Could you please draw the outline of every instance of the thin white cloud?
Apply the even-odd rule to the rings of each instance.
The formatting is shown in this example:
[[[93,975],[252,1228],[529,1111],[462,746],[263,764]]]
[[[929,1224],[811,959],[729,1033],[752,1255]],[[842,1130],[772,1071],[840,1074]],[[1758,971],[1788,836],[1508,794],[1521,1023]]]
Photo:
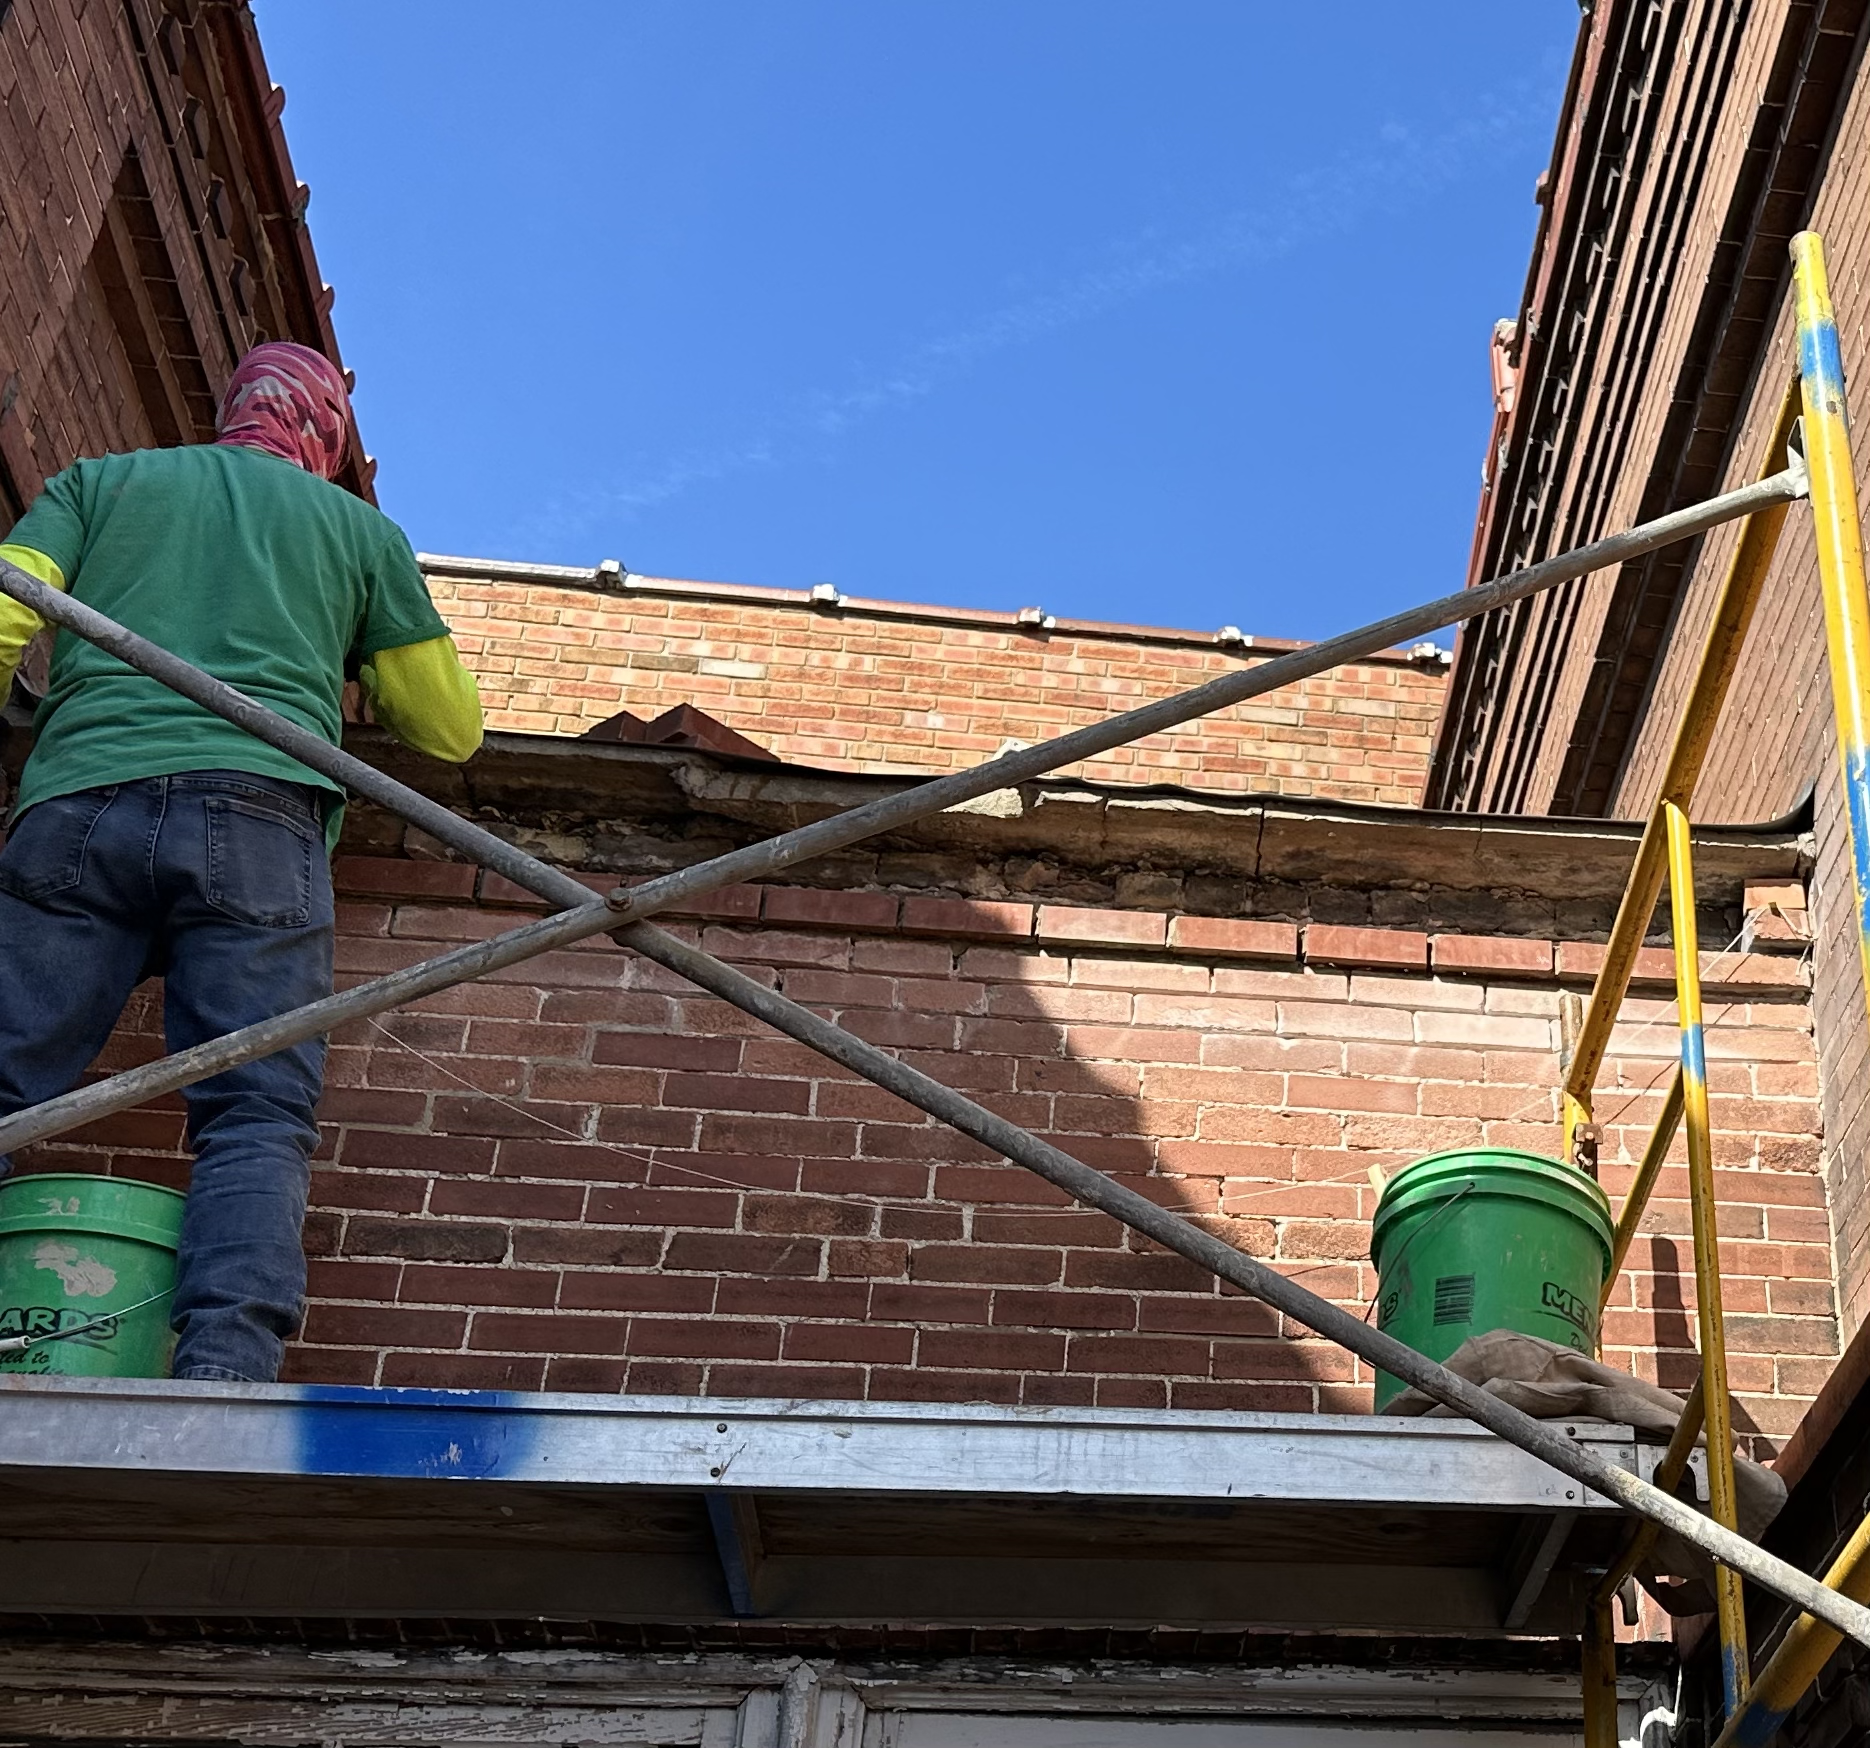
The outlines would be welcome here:
[[[907,349],[890,365],[838,389],[815,391],[766,421],[764,431],[718,448],[664,457],[615,482],[553,498],[520,534],[556,545],[599,526],[625,525],[695,486],[751,469],[774,466],[849,434],[873,418],[926,397],[1000,352],[1029,344],[1171,287],[1291,255],[1301,247],[1344,231],[1374,212],[1413,204],[1464,176],[1479,160],[1551,123],[1549,93],[1523,91],[1508,99],[1480,96],[1462,122],[1431,135],[1394,123],[1379,128],[1367,146],[1274,184],[1256,203],[1226,213],[1192,236],[1132,252],[1130,259],[1079,274],[1046,291],[990,309],[973,321]]]

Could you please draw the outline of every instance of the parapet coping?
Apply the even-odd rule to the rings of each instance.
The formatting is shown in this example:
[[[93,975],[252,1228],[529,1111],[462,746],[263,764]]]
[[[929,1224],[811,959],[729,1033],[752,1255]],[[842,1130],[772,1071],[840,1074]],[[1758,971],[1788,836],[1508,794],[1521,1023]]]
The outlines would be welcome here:
[[[1321,798],[1050,777],[984,796],[890,835],[894,845],[983,858],[1036,852],[1081,866],[1187,867],[1253,881],[1369,889],[1421,886],[1528,896],[1544,901],[1617,902],[1643,831],[1640,822],[1454,813]],[[471,812],[490,808],[516,823],[566,815],[594,820],[714,815],[755,836],[780,832],[901,791],[940,773],[846,772],[744,761],[697,750],[586,741],[568,736],[495,732],[466,766],[446,766],[403,749],[380,729],[346,725],[345,747],[436,801]],[[1803,811],[1761,825],[1695,827],[1697,886],[1704,903],[1736,904],[1747,881],[1801,881],[1813,865],[1809,813]]]

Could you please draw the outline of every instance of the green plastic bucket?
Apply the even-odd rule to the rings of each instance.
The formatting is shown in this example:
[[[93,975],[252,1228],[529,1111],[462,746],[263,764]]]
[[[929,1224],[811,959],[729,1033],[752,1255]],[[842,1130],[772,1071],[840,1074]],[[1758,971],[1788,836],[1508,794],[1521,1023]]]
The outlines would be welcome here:
[[[1608,1200],[1599,1186],[1581,1171],[1539,1156],[1512,1150],[1482,1148],[1445,1152],[1418,1161],[1391,1178],[1380,1197],[1372,1229],[1371,1256],[1378,1275],[1377,1327],[1433,1360],[1444,1360],[1469,1337],[1501,1328],[1544,1338],[1594,1355],[1597,1345],[1600,1297],[1615,1232]],[[1381,1370],[1376,1376],[1375,1407],[1381,1408],[1406,1386]]]
[[[74,1174],[16,1176],[0,1182],[0,1373],[110,1377],[166,1377],[173,1343],[168,1321],[184,1197],[173,1190],[131,1180]],[[14,1344],[21,1338],[34,1338],[23,1349]]]

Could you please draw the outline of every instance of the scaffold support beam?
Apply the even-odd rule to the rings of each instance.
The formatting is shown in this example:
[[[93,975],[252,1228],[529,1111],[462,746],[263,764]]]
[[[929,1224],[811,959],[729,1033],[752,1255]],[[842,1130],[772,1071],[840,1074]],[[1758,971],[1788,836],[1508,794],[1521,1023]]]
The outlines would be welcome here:
[[[1689,822],[1684,811],[1672,802],[1664,802],[1673,938],[1676,965],[1683,1123],[1686,1130],[1703,1406],[1707,1439],[1710,1514],[1728,1529],[1738,1529],[1738,1518],[1718,1230],[1699,967],[1699,951]],[[1725,1716],[1734,1714],[1746,1699],[1750,1674],[1744,1602],[1738,1574],[1724,1566],[1715,1568],[1715,1587]]]
[[[1564,1158],[1573,1159],[1576,1128],[1590,1119],[1593,1091],[1614,1023],[1663,889],[1667,868],[1663,805],[1690,805],[1783,528],[1787,506],[1776,504],[1751,515],[1741,529],[1720,590],[1658,792],[1594,984],[1562,1089]],[[1759,464],[1762,478],[1804,465],[1792,442],[1801,407],[1800,380],[1795,375],[1788,383]]]

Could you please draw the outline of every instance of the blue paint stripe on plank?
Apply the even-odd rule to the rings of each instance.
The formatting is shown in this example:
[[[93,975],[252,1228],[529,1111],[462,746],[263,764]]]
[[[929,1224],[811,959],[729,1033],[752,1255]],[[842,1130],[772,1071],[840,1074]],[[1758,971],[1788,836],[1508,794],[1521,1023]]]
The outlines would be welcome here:
[[[527,1398],[516,1393],[422,1390],[379,1390],[317,1385],[306,1389],[293,1413],[298,1466],[302,1473],[429,1479],[499,1479],[531,1468],[549,1417],[527,1409]]]

